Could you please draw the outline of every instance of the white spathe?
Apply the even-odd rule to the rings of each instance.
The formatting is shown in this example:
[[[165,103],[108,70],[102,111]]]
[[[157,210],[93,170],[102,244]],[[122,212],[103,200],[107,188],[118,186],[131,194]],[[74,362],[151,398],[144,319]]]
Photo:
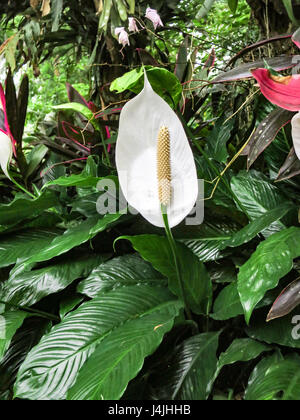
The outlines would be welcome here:
[[[157,165],[157,150],[158,134],[161,127],[166,126],[170,133],[170,145],[172,198],[167,210],[170,228],[177,225],[192,211],[198,196],[198,185],[197,174],[193,154],[181,122],[175,113],[165,101],[153,91],[145,72],[145,79],[144,88],[140,94],[126,104],[121,112],[118,138],[116,148],[116,162],[121,189],[128,203],[153,225],[160,227],[164,227],[158,192]]]
[[[7,177],[10,178],[8,171],[8,167],[11,161],[13,153],[12,143],[10,139],[4,132],[0,131],[0,165],[2,169],[2,170]]]
[[[300,112],[298,112],[292,119],[292,135],[294,146],[295,152],[299,160],[300,160]]]

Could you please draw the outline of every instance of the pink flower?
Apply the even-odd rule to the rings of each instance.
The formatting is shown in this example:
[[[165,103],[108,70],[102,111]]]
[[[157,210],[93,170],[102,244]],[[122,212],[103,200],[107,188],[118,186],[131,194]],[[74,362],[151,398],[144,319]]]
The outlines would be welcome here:
[[[253,70],[252,74],[259,84],[262,93],[269,101],[278,106],[285,109],[292,111],[300,111],[300,75],[294,75],[285,77],[277,76],[272,76],[268,69],[258,68],[260,69]]]
[[[160,27],[164,26],[159,14],[158,14],[157,10],[149,8],[147,8],[145,17],[148,18],[153,23],[155,31],[158,27]]]
[[[135,18],[131,17],[129,17],[128,20],[129,20],[129,24],[128,28],[130,32],[139,32]]]
[[[115,34],[118,35],[119,35],[119,43],[123,45],[124,48],[126,45],[130,45],[128,33],[126,31],[124,27],[120,27],[115,29]]]

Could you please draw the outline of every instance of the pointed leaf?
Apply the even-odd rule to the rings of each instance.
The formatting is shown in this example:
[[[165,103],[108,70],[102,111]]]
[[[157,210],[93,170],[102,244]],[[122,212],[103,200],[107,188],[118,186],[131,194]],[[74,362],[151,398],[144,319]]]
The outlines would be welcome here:
[[[76,310],[70,314],[58,325],[53,328],[27,356],[19,371],[15,389],[15,397],[36,400],[48,400],[63,399],[69,389],[74,383],[81,368],[99,345],[99,351],[105,352],[105,356],[109,357],[111,352],[116,355],[115,351],[129,351],[134,343],[127,342],[123,348],[119,341],[117,345],[118,336],[117,331],[123,332],[127,322],[136,322],[152,314],[159,318],[162,311],[162,320],[171,326],[171,317],[175,316],[180,306],[164,288],[157,288],[146,286],[133,286],[119,289],[106,294],[102,297],[83,304]],[[115,392],[120,396],[127,384],[123,384],[122,376],[114,376],[119,382],[121,389],[116,386]],[[150,322],[146,324],[153,332],[157,322]],[[131,360],[138,363],[133,369],[140,369],[141,365],[136,356]],[[93,375],[88,375],[93,379],[95,373],[100,372],[100,365],[97,370],[93,368]],[[113,366],[110,358],[107,368],[107,374]],[[126,332],[122,339],[130,338],[130,331]],[[134,329],[133,339],[137,338],[138,331]],[[109,341],[110,334],[113,334],[113,340]],[[156,337],[162,337],[158,331]],[[114,364],[118,363],[118,358],[114,360]],[[107,347],[104,340],[108,338]],[[154,338],[151,333],[151,343]],[[127,371],[126,379],[130,377]],[[114,342],[113,348],[111,348],[112,341]]]
[[[295,280],[286,287],[281,293],[274,303],[267,317],[267,321],[270,321],[274,319],[282,317],[288,314],[296,307],[300,304],[300,280]]]
[[[154,270],[152,266],[137,255],[126,255],[121,257],[115,258],[109,261],[104,262],[94,269],[86,279],[78,284],[77,291],[91,298],[99,297],[104,293],[121,287],[140,284],[154,284],[159,285],[164,283],[162,275],[155,270]]]
[[[293,266],[293,259],[300,257],[300,244],[299,242],[300,228],[292,227],[272,235],[266,240],[260,243],[257,249],[252,255],[250,259],[241,267],[238,277],[238,290],[244,310],[247,323],[248,324],[253,310],[257,304],[264,296],[267,291],[276,287],[280,279],[290,272]]]
[[[295,152],[294,148],[292,148],[287,158],[282,167],[281,167],[276,181],[283,181],[291,178],[300,174],[300,162]]]
[[[280,129],[290,122],[294,114],[293,112],[282,109],[276,109],[265,119],[260,123],[251,137],[247,149],[248,158],[247,162],[248,170],[256,160],[267,147],[273,142],[277,135]]]
[[[212,291],[212,287],[211,282],[205,267],[193,253],[183,244],[176,242],[177,252],[183,285],[184,291],[189,307],[194,313],[201,314],[207,314],[211,303]],[[179,285],[173,257],[167,238],[155,235],[142,235],[138,236],[123,236],[118,239],[128,239],[132,244],[135,250],[139,252],[144,259],[152,264],[154,268],[168,278],[170,290],[183,299],[180,283]]]

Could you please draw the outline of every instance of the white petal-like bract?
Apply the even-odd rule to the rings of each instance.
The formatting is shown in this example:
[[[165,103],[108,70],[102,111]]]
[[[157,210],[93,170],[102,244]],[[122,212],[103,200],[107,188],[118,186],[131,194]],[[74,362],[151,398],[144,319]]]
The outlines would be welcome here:
[[[10,139],[4,132],[0,131],[0,165],[2,169],[2,170],[7,177],[10,178],[8,171],[8,167],[11,161],[13,152],[12,143]]]
[[[159,192],[157,174],[157,148],[159,131],[163,127],[167,127],[170,134],[171,192],[171,201],[167,208],[170,228],[177,225],[192,211],[198,196],[198,185],[197,174],[193,154],[181,122],[175,113],[165,101],[154,92],[145,73],[145,83],[142,92],[126,104],[121,112],[118,138],[116,148],[116,162],[121,189],[128,203],[153,225],[160,227],[164,226],[159,198]]]
[[[292,119],[292,135],[294,146],[295,151],[298,158],[300,161],[300,113],[299,111]]]

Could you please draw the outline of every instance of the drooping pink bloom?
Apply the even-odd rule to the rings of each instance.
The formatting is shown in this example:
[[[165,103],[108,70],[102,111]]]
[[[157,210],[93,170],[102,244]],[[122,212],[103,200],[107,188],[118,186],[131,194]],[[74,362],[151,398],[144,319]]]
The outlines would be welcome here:
[[[130,17],[128,19],[129,21],[128,28],[130,32],[139,32],[139,31],[136,20],[134,19],[136,18]]]
[[[262,93],[269,101],[278,106],[285,109],[292,111],[300,111],[300,75],[295,75],[284,77],[271,75],[268,69],[259,68],[259,69],[252,70],[252,74],[259,84]]]
[[[124,48],[126,45],[130,45],[128,33],[126,31],[124,27],[120,27],[115,29],[115,34],[119,36],[119,43],[123,45]]]
[[[147,8],[145,17],[147,18],[153,23],[155,31],[158,27],[162,27],[164,26],[160,16],[157,11],[157,10],[149,8]]]
[[[272,103],[282,108],[292,111],[300,111],[300,80],[300,75],[294,75],[285,77],[279,76],[274,76],[270,74],[269,70],[265,69],[256,69],[251,72],[259,84],[262,94]],[[292,127],[292,136],[295,152],[300,161],[300,112],[298,112],[292,119],[291,123]]]

